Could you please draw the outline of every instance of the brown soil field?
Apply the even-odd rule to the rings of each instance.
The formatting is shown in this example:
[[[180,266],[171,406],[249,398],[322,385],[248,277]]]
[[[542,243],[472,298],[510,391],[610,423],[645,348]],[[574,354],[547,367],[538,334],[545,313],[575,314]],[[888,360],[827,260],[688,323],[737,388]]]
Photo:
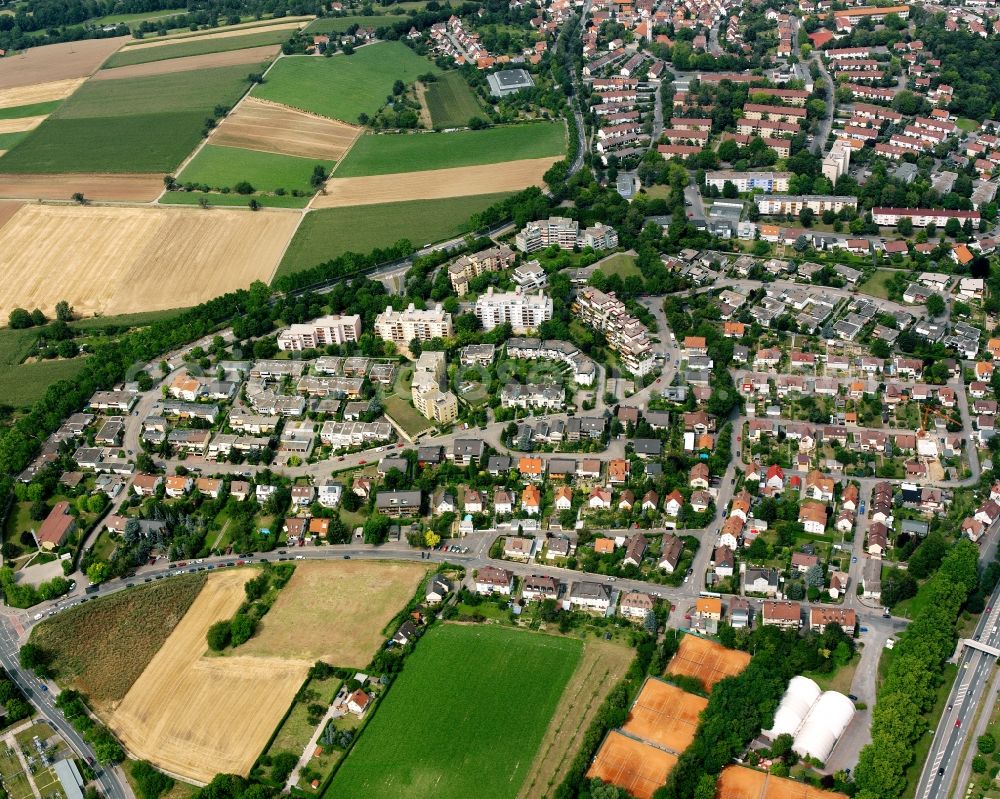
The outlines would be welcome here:
[[[684,751],[694,739],[700,713],[708,703],[707,699],[688,693],[677,687],[651,677],[646,682],[635,703],[622,730],[631,735],[670,750],[678,754]]]
[[[91,39],[34,47],[13,56],[0,58],[0,90],[15,87],[22,87],[89,76],[130,37],[115,37],[103,39]]]
[[[722,770],[717,786],[716,799],[848,799],[846,795],[838,792],[823,791],[793,780],[773,776],[742,766],[729,766]]]
[[[309,668],[308,662],[242,656],[230,657],[206,657],[206,633],[212,623],[230,617],[244,600],[243,583],[255,573],[249,568],[211,574],[203,590],[108,721],[133,756],[147,760],[163,770],[203,784],[219,773],[247,774],[304,681]]]
[[[8,108],[63,99],[69,96],[84,82],[86,78],[70,78],[31,85],[4,89],[0,91],[0,108]]]
[[[668,665],[667,672],[672,674],[692,676],[700,679],[709,691],[713,685],[723,679],[741,673],[752,657],[747,653],[725,648],[719,644],[691,634],[683,636],[679,649]]]
[[[268,282],[301,218],[299,214],[280,211],[209,210],[182,208],[123,208],[76,206],[26,205],[0,230],[0,318],[5,318],[14,307],[39,308],[50,314],[59,300],[66,299],[82,314],[113,314],[190,307],[258,280]]]
[[[158,47],[176,43],[181,40],[196,38],[200,41],[221,39],[247,35],[258,32],[267,32],[277,30],[291,30],[303,27],[307,23],[303,21],[283,21],[272,25],[264,25],[258,24],[250,28],[235,26],[233,28],[211,33],[191,33],[187,35],[168,37],[158,37],[154,40],[141,42],[127,47],[128,51]]]
[[[385,640],[382,630],[412,597],[428,570],[420,564],[377,561],[305,563],[297,564],[293,577],[280,592],[274,605],[261,622],[258,633],[248,642],[236,650],[239,655],[294,658],[314,662],[319,659],[339,666],[360,668],[368,663]]]
[[[294,156],[341,160],[362,132],[361,128],[293,109],[279,104],[248,97],[229,115],[220,124],[211,135],[210,142],[214,144]]]
[[[9,119],[0,119],[0,133],[9,133],[33,130],[36,127],[45,119],[47,115],[42,115],[38,116],[34,116]]]
[[[617,731],[612,731],[604,740],[586,776],[590,779],[597,778],[624,789],[639,799],[650,799],[655,791],[663,785],[677,760],[676,756],[630,738]]]
[[[622,679],[634,657],[633,649],[600,639],[588,639],[585,643],[582,658],[564,691],[519,794],[519,799],[541,799],[562,781],[575,753],[579,750],[584,736],[608,693]]]
[[[105,201],[153,202],[163,190],[163,174],[132,174],[114,175],[81,173],[77,174],[24,175],[18,174],[0,174],[0,198],[31,200],[70,200],[75,192],[82,192],[89,201]]]
[[[274,58],[280,51],[280,45],[266,45],[246,49],[184,57],[131,65],[101,70],[94,76],[93,80],[111,80],[151,76],[228,66],[261,63]]]
[[[547,157],[511,161],[503,163],[362,177],[340,178],[332,177],[326,184],[325,194],[318,195],[313,201],[311,208],[329,208],[426,199],[437,199],[493,193],[518,191],[533,185],[541,185],[543,175],[559,158]]]

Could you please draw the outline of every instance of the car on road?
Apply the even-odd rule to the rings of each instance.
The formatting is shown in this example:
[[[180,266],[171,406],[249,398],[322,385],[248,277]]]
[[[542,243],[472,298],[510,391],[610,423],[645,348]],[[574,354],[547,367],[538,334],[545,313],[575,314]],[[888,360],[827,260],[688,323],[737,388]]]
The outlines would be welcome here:
[[[852,556],[851,562],[852,564],[857,563],[857,558],[856,556]]]
[[[351,556],[347,554],[346,553],[343,557],[343,559],[351,559]]]
[[[952,710],[953,706],[952,702],[947,705],[947,710],[950,711]]]
[[[862,500],[859,507],[860,514],[865,514],[865,502]]]
[[[869,631],[869,628],[865,627],[861,627],[860,630],[861,633],[864,633]]]
[[[959,718],[960,719],[956,719],[955,726],[955,728],[960,728],[961,724],[961,719]]]
[[[858,697],[857,696],[853,694],[849,694],[848,697],[852,702],[854,702],[858,701]]]
[[[938,776],[940,776],[944,775],[945,771],[945,769],[944,767],[940,767],[938,770]]]

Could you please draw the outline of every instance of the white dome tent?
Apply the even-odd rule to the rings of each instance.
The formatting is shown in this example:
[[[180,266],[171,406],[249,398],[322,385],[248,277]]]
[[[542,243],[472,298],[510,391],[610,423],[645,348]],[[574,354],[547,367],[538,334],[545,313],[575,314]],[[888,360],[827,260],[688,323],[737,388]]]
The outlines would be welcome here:
[[[797,676],[792,678],[775,714],[773,727],[764,733],[766,737],[772,740],[782,734],[789,734],[794,736],[803,723],[811,708],[819,699],[821,691],[817,683],[807,677]]]
[[[763,733],[770,741],[782,734],[793,735],[793,750],[801,756],[808,756],[822,762],[827,760],[837,742],[853,718],[855,711],[853,703],[843,694],[832,691],[822,692],[816,682],[808,678],[796,676],[790,682],[787,690],[776,712],[773,727]]]

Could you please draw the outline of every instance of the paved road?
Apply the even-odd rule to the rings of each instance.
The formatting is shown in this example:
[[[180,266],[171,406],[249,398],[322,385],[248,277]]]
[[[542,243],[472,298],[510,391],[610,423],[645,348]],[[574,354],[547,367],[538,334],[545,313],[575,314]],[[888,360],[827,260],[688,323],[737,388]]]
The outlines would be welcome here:
[[[818,154],[822,154],[826,146],[826,142],[832,127],[836,106],[836,100],[834,83],[822,59],[815,51],[812,59],[818,66],[821,74],[821,78],[826,85],[827,91],[826,114],[819,127],[812,146],[813,151]]]

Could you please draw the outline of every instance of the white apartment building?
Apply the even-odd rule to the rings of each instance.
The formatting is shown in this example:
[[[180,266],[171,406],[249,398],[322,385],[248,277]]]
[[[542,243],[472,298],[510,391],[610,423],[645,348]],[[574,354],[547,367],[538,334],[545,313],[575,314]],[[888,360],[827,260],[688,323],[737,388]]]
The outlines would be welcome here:
[[[523,291],[527,292],[543,288],[548,285],[547,274],[536,259],[522,264],[515,268],[511,275],[512,281]]]
[[[524,294],[520,290],[511,292],[495,292],[491,286],[484,295],[480,295],[475,306],[475,315],[480,321],[484,329],[488,331],[508,322],[516,332],[535,329],[544,322],[553,319],[553,300],[540,291],[536,294]]]
[[[755,198],[759,213],[763,215],[778,215],[787,214],[796,215],[807,208],[818,214],[830,210],[838,212],[845,208],[856,209],[857,205],[857,198],[850,196],[811,195],[793,196],[789,195],[773,195],[769,196],[759,196]]]
[[[332,344],[339,344],[358,341],[362,331],[360,315],[328,315],[304,324],[293,324],[277,336],[277,349],[285,351],[297,351],[316,348]]]
[[[521,252],[532,253],[554,244],[562,249],[571,250],[577,247],[591,247],[596,250],[609,249],[618,246],[618,236],[614,228],[599,223],[580,232],[578,221],[568,218],[553,216],[548,219],[531,222],[515,236],[515,245]]]
[[[602,332],[610,345],[620,356],[622,365],[634,375],[640,377],[652,371],[655,361],[646,327],[628,312],[623,303],[613,293],[604,293],[593,287],[585,287],[577,293],[572,309],[584,323]]]
[[[956,218],[960,224],[964,224],[966,220],[970,220],[977,227],[980,219],[980,213],[976,211],[965,211],[937,209],[885,208],[875,207],[872,211],[873,223],[882,226],[897,225],[901,218],[909,218],[914,226],[921,227],[926,227],[932,224],[939,226],[945,226],[950,218]]]
[[[427,418],[443,424],[449,423],[457,418],[458,411],[457,398],[451,391],[441,391],[440,383],[447,372],[446,358],[444,352],[422,352],[415,365],[411,387],[411,396],[415,409]]]
[[[390,306],[375,319],[375,334],[382,339],[406,346],[414,339],[425,341],[437,337],[446,338],[453,334],[452,318],[450,313],[444,311],[439,303],[433,309],[419,310],[411,303],[405,311],[396,311]]]
[[[721,191],[727,181],[733,184],[739,192],[750,192],[759,189],[766,193],[779,192],[788,192],[791,173],[787,172],[738,172],[730,170],[720,170],[706,173],[705,184]]]
[[[824,157],[822,164],[822,174],[834,184],[843,175],[847,172],[850,164],[851,151],[851,147],[849,143],[843,140],[836,140],[830,152]]]

